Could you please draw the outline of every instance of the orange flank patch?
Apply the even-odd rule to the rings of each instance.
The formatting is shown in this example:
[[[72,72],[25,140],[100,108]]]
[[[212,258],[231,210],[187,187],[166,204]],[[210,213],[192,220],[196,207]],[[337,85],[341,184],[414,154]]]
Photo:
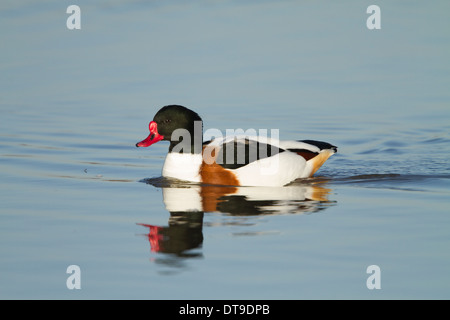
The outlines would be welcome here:
[[[235,174],[216,163],[216,151],[214,147],[209,147],[205,146],[203,149],[203,160],[202,164],[200,168],[200,174],[202,183],[209,184],[219,185],[234,186],[239,186],[240,184]]]
[[[310,162],[311,160],[313,169],[310,175],[311,178],[315,173],[326,161],[334,152],[328,150],[324,150],[315,157],[309,160]]]

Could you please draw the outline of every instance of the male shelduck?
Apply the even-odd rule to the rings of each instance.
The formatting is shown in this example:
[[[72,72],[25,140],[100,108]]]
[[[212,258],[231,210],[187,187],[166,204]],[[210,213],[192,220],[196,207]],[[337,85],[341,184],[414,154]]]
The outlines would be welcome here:
[[[315,173],[330,156],[337,152],[337,147],[325,142],[309,140],[289,141],[283,141],[262,136],[252,136],[244,134],[221,137],[203,143],[203,130],[201,117],[195,112],[185,107],[178,105],[168,105],[158,111],[149,125],[150,135],[145,139],[137,143],[136,147],[147,147],[161,140],[166,140],[170,142],[169,149],[162,171],[162,176],[176,179],[205,184],[236,186],[283,186],[299,178],[312,177]]]

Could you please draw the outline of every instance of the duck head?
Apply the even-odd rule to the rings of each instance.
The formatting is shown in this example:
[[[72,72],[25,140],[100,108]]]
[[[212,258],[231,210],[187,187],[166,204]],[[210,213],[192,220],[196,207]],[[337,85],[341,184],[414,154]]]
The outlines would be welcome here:
[[[136,147],[147,147],[159,141],[163,140],[170,141],[169,151],[171,152],[177,144],[188,138],[185,134],[189,136],[190,141],[189,145],[191,146],[190,153],[198,152],[195,142],[199,141],[200,149],[201,151],[202,137],[202,119],[197,113],[185,107],[178,105],[168,105],[160,109],[149,124],[149,129],[150,133],[147,138],[137,143],[136,142]],[[175,132],[177,129],[185,129],[182,131]],[[196,125],[199,126],[200,130],[196,129]],[[183,138],[180,141],[180,136]]]

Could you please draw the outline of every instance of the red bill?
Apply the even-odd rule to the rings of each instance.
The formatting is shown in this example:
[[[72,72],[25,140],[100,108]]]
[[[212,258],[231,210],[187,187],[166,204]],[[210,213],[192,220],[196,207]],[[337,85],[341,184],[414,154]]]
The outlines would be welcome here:
[[[137,143],[136,142],[136,147],[147,147],[165,138],[164,137],[158,133],[157,127],[157,123],[155,121],[151,121],[149,125],[149,129],[150,133],[147,138]]]

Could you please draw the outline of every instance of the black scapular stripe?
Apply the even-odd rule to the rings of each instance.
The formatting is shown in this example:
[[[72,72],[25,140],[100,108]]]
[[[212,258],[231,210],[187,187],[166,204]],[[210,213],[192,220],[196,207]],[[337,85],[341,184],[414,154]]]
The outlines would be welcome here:
[[[285,151],[284,149],[268,144],[248,139],[238,139],[223,144],[218,153],[216,159],[216,163],[227,169],[236,169],[245,166],[252,162],[276,155]]]

